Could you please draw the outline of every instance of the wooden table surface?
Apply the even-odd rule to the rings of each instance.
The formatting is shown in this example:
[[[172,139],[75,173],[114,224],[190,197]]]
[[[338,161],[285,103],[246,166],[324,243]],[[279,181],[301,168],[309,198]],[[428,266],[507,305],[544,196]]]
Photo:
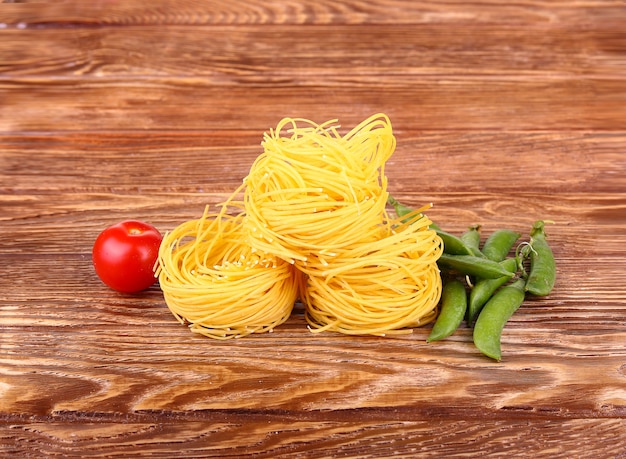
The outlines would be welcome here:
[[[626,3],[612,0],[503,2],[488,0],[472,2],[231,0],[43,2],[0,3],[0,457],[440,457],[626,458],[626,16]],[[140,295],[117,294],[100,283],[91,264],[91,247],[100,230],[128,217],[149,221],[164,232],[201,215],[205,205],[219,203],[238,186],[261,149],[262,135],[287,115],[322,122],[336,117],[346,130],[378,111],[390,116],[398,145],[386,168],[391,194],[411,205],[434,204],[428,215],[450,232],[461,233],[469,224],[482,224],[483,234],[504,226],[526,234],[535,218],[551,219],[547,232],[557,260],[556,288],[548,297],[528,300],[504,328],[502,362],[493,362],[477,352],[466,324],[444,342],[426,344],[429,325],[396,339],[309,333],[301,308],[274,332],[221,342],[193,334],[173,318],[157,285]]]

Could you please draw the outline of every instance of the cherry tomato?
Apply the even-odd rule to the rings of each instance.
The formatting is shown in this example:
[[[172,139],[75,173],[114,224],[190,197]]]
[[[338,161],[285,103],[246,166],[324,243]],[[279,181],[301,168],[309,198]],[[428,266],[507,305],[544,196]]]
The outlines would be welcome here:
[[[120,292],[133,293],[145,290],[156,282],[153,269],[158,257],[159,247],[163,237],[158,230],[153,226],[143,222],[134,220],[127,220],[111,226],[102,231],[95,241],[92,252],[92,257],[95,270],[100,279],[109,287]]]

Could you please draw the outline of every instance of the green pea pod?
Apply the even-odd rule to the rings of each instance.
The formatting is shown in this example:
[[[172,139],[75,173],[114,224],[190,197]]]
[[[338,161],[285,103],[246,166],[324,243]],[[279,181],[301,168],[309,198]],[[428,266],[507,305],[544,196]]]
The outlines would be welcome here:
[[[442,239],[444,247],[443,248],[444,253],[454,255],[474,255],[473,251],[462,241],[462,239],[450,233],[440,230],[435,230],[438,236]]]
[[[497,361],[501,361],[501,337],[502,331],[507,322],[513,314],[523,303],[525,296],[525,279],[518,279],[512,283],[500,288],[485,305],[479,315],[473,330],[473,339],[474,343],[481,353]]]
[[[556,265],[553,253],[546,239],[544,227],[544,221],[537,221],[534,224],[530,234],[530,242],[529,246],[530,258],[530,271],[526,283],[526,291],[534,295],[541,296],[546,296],[551,292],[554,286],[556,278]]]
[[[437,341],[447,337],[453,333],[459,326],[465,316],[467,305],[467,295],[464,284],[460,281],[456,279],[451,279],[445,283],[442,291],[441,310],[439,315],[427,339],[427,342]]]
[[[521,237],[520,233],[507,229],[501,229],[495,231],[489,235],[482,248],[482,252],[487,258],[498,262],[502,261],[506,258],[516,241]]]
[[[460,238],[470,250],[472,255],[480,257],[484,256],[480,250],[480,241],[481,237],[480,230],[480,225],[474,225],[470,227],[463,233]]]
[[[462,274],[475,276],[479,278],[488,278],[492,279],[504,276],[511,278],[515,275],[509,271],[499,263],[489,259],[477,257],[470,255],[454,255],[443,253],[437,262],[440,268],[456,271]]]
[[[499,288],[505,284],[510,280],[510,276],[502,276],[498,278],[490,279],[482,278],[477,280],[471,290],[469,296],[469,300],[467,317],[469,324],[474,323],[479,313],[483,307],[496,291]],[[508,258],[499,264],[511,273],[515,273],[517,269],[517,258]]]

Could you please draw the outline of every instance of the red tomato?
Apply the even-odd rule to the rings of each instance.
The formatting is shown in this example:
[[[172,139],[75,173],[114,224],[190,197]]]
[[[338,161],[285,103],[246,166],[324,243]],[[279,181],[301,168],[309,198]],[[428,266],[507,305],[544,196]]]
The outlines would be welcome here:
[[[93,246],[92,257],[95,270],[100,279],[108,286],[118,291],[128,293],[135,293],[146,289],[155,283],[156,279],[154,275],[153,268],[157,260],[159,247],[163,237],[156,228],[142,221],[128,220],[108,227],[98,236]]]

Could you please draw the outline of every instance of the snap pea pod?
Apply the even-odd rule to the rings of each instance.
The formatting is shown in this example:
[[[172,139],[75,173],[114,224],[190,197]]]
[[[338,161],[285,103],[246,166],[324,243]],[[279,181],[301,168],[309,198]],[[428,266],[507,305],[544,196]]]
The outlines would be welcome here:
[[[442,239],[444,247],[443,248],[444,253],[452,255],[460,255],[475,256],[474,253],[460,237],[439,229],[435,229],[438,236]]]
[[[482,278],[477,280],[471,290],[469,296],[469,302],[467,312],[467,318],[469,324],[474,323],[483,307],[496,291],[499,288],[505,284],[511,279],[510,276],[503,276],[494,279]],[[516,258],[508,258],[499,264],[512,273],[516,273],[518,262]]]
[[[521,237],[520,233],[507,229],[499,229],[490,234],[486,240],[481,250],[486,258],[499,262],[504,260],[517,240]]]
[[[475,276],[481,278],[488,278],[492,279],[505,276],[511,278],[515,275],[510,272],[498,262],[484,258],[477,257],[470,255],[454,255],[443,253],[437,262],[439,266],[451,270],[456,271],[462,274]]]
[[[442,292],[441,303],[442,304],[440,313],[427,339],[427,342],[440,340],[452,334],[460,325],[465,315],[467,306],[467,295],[464,284],[460,281],[456,279],[451,279],[445,282]]]
[[[474,343],[481,353],[497,361],[501,361],[501,336],[503,328],[512,315],[523,303],[525,296],[525,279],[518,279],[512,283],[501,288],[497,291],[485,305],[479,315],[473,330],[473,339]]]
[[[484,256],[480,249],[480,241],[481,237],[480,230],[480,225],[473,225],[468,228],[468,230],[463,233],[460,238],[470,250],[474,256],[482,257]]]
[[[527,292],[539,296],[546,296],[551,292],[554,286],[556,277],[556,267],[554,255],[546,239],[545,231],[544,227],[545,223],[541,220],[534,223],[533,227],[530,234],[530,243],[526,247],[530,253],[530,272],[527,279],[525,288]]]

